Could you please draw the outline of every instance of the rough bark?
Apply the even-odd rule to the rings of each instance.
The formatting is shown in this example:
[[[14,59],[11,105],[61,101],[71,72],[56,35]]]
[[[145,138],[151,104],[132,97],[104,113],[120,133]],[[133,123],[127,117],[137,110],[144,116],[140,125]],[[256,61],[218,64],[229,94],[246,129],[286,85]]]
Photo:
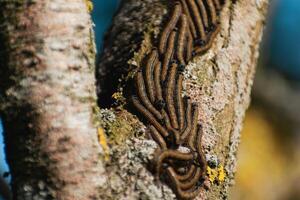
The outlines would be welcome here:
[[[107,36],[104,52],[97,70],[99,105],[109,106],[112,102],[111,95],[118,101],[115,108],[98,110],[95,105],[94,50],[92,39],[90,18],[83,0],[67,0],[33,1],[29,0],[9,1],[0,0],[0,39],[1,43],[0,70],[1,113],[4,124],[7,156],[13,179],[13,187],[14,199],[175,199],[174,193],[165,185],[160,183],[148,170],[150,160],[153,156],[157,144],[146,138],[144,125],[122,105],[127,102],[122,96],[122,90],[126,85],[126,77],[140,64],[141,56],[152,47],[152,36],[157,37],[168,12],[166,1],[160,0],[124,0]],[[221,21],[222,29],[211,49],[205,55],[197,57],[190,62],[185,73],[185,92],[200,104],[200,118],[204,131],[203,144],[206,156],[214,174],[209,174],[208,178],[212,180],[208,189],[198,197],[204,199],[218,199],[227,197],[227,188],[232,184],[236,161],[235,155],[237,148],[244,115],[249,103],[250,93],[267,6],[267,0],[245,0],[227,2],[222,14]],[[219,172],[224,167],[226,174],[225,181],[221,180]]]
[[[258,54],[259,45],[263,31],[265,16],[268,5],[268,0],[252,0],[248,1],[228,1],[222,13],[221,20],[222,29],[211,49],[204,55],[195,57],[188,65],[185,73],[184,92],[200,105],[199,121],[203,124],[204,134],[203,144],[208,163],[211,168],[208,175],[209,183],[209,189],[201,194],[198,198],[209,199],[219,199],[227,197],[227,189],[233,182],[236,163],[236,153],[239,142],[243,119],[247,108],[250,102],[250,95]],[[146,199],[173,199],[174,197],[171,191],[164,185],[152,182],[152,175],[138,164],[146,165],[144,157],[151,159],[156,145],[143,138],[128,142],[123,134],[130,132],[123,129],[125,119],[132,125],[131,118],[136,118],[125,111],[123,106],[127,101],[122,94],[130,82],[126,82],[132,75],[133,71],[141,65],[141,57],[153,47],[162,28],[167,15],[171,12],[166,1],[152,0],[139,1],[127,0],[122,3],[119,13],[115,16],[112,28],[107,34],[104,51],[97,69],[99,104],[103,106],[114,104],[118,107],[110,110],[102,110],[104,118],[104,127],[111,143],[123,143],[127,141],[124,149],[112,145],[112,155],[113,165],[118,165],[113,170],[120,171],[116,178],[119,185],[127,184],[121,188],[116,187],[114,182],[110,183],[108,187],[112,192],[106,195],[108,199],[113,196],[121,199],[130,193],[133,197],[142,195]],[[226,180],[222,181],[222,170],[223,168]],[[138,163],[132,158],[142,158]],[[138,133],[140,125],[133,129]],[[109,122],[113,115],[114,123]],[[146,180],[142,184],[140,179]],[[132,171],[136,174],[131,175]],[[118,122],[122,123],[120,127]]]
[[[93,109],[96,105],[94,69],[94,45],[92,39],[92,25],[85,1],[81,0],[67,0],[33,1],[29,0],[9,1],[0,0],[0,34],[1,52],[0,61],[1,115],[4,127],[7,158],[12,176],[12,186],[14,199],[97,199],[97,189],[101,183],[100,178],[103,168],[98,159],[101,149],[97,142],[97,130],[93,122]]]

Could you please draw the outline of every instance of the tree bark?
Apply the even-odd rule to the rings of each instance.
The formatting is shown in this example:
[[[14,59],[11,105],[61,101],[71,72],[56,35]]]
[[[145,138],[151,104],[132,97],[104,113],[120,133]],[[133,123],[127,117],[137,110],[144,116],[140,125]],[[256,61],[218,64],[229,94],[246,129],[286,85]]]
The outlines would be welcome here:
[[[189,63],[184,73],[185,77],[184,83],[185,93],[189,95],[193,101],[200,105],[200,121],[204,130],[203,143],[206,157],[209,165],[207,190],[199,195],[198,199],[221,199],[227,197],[227,190],[234,180],[234,174],[236,166],[236,153],[238,146],[245,112],[250,102],[250,94],[258,56],[259,44],[261,40],[268,4],[268,0],[228,1],[221,14],[221,31],[208,52],[201,56],[197,56]],[[114,18],[113,25],[106,36],[103,53],[98,66],[97,73],[99,104],[103,106],[116,105],[116,109],[109,110],[117,116],[116,121],[130,118],[122,106],[128,102],[123,98],[128,82],[134,71],[142,65],[142,59],[156,44],[167,17],[172,11],[167,2],[158,0],[147,0],[143,1],[127,0],[122,3],[119,12]],[[141,195],[146,199],[171,199],[175,198],[169,188],[164,185],[152,183],[152,175],[145,172],[141,174],[139,165],[135,164],[133,168],[126,169],[130,172],[122,171],[121,177],[135,177],[134,180],[122,180],[126,186],[118,190],[120,199],[125,198],[123,193]],[[129,143],[132,147],[127,147],[134,158],[138,157],[142,158],[148,156],[150,160],[157,145],[146,143],[144,139]],[[104,126],[111,143],[123,141],[123,133],[127,133],[123,129],[115,126],[116,122],[112,123],[108,122]],[[128,161],[123,161],[119,156],[125,157],[128,150],[117,149],[113,146],[116,152],[111,155],[113,160],[118,160],[117,165],[122,166],[129,166]],[[130,175],[131,170],[135,172],[136,176]],[[111,188],[113,195],[114,187],[112,183]],[[132,184],[139,188],[137,192]],[[144,153],[140,157],[140,150]],[[146,180],[141,184],[141,179]],[[142,145],[145,149],[139,149]],[[117,108],[118,112],[114,113]]]
[[[98,158],[101,152],[96,136],[97,130],[93,120],[93,110],[96,106],[95,81],[93,73],[94,69],[94,44],[92,38],[92,23],[85,2],[81,0],[69,0],[33,1],[29,0],[11,1],[0,0],[0,23],[1,29],[0,33],[1,47],[0,65],[1,111],[5,133],[6,153],[12,176],[12,187],[14,199],[94,199],[98,197],[97,189],[101,184],[102,165]]]
[[[7,158],[11,169],[14,199],[175,199],[175,195],[166,185],[159,182],[149,171],[149,161],[153,157],[157,144],[151,140],[147,139],[144,125],[122,105],[128,103],[121,93],[128,85],[127,78],[140,63],[142,55],[151,49],[169,12],[166,2],[159,0],[124,0],[106,38],[105,47],[97,69],[98,105],[109,107],[114,102],[114,106],[109,109],[98,109],[96,103],[94,69],[94,48],[90,17],[84,0],[16,1],[8,1],[0,0],[0,39],[1,43],[0,72],[1,115],[4,123]],[[199,199],[219,199],[227,197],[227,189],[232,184],[236,163],[236,154],[243,118],[250,101],[250,92],[264,23],[268,0],[255,0],[243,1],[227,1],[221,15],[221,30],[209,51],[205,55],[195,57],[186,67],[184,84],[186,93],[200,105],[200,119],[204,132],[203,145],[208,164],[212,168],[208,175],[207,190],[199,194]]]

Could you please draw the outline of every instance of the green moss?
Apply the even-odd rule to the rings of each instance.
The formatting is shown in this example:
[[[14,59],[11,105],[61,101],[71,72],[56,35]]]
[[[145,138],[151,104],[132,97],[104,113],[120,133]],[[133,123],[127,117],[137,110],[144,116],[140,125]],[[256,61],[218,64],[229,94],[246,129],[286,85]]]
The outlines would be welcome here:
[[[122,144],[126,141],[125,140],[133,136],[137,136],[138,135],[137,133],[141,132],[140,129],[141,125],[138,120],[133,117],[134,116],[127,112],[123,112],[118,114],[116,120],[112,123],[110,124],[109,128],[108,137],[110,142],[113,143],[118,144]]]
[[[117,144],[122,144],[127,138],[131,136],[133,132],[134,132],[133,127],[130,126],[127,121],[120,119],[113,123],[112,126],[110,128],[110,132],[109,137],[110,141]]]
[[[123,144],[123,143],[126,139],[137,135],[142,132],[141,129],[141,124],[138,119],[128,112],[124,110],[120,111],[117,111],[113,109],[95,109],[94,112],[97,117],[95,124],[99,127],[103,128],[107,137],[109,145],[110,144]]]

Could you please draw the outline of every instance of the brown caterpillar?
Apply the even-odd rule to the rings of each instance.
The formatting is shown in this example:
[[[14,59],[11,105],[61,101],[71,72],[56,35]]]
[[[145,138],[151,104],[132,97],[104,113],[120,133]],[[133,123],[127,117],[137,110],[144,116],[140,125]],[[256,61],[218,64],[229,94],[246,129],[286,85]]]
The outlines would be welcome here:
[[[182,141],[186,141],[188,137],[193,137],[193,132],[195,128],[196,125],[197,127],[198,113],[198,106],[194,105],[192,107],[192,116],[190,120],[192,122],[191,125],[189,132],[185,132],[181,135],[181,139]]]
[[[183,12],[187,15],[189,22],[189,26],[192,34],[194,38],[197,38],[196,28],[194,24],[191,16],[189,10],[188,6],[186,2],[186,0],[180,0],[181,4],[183,8]]]
[[[200,38],[203,40],[207,39],[206,38],[205,30],[204,27],[200,13],[198,8],[195,2],[195,0],[186,0],[189,6],[193,17],[194,23],[195,23],[197,28],[198,28],[198,33],[200,34]]]
[[[175,50],[174,51],[175,42],[175,38],[177,34],[176,31],[172,31],[168,40],[168,44],[167,49],[164,55],[163,64],[161,75],[161,81],[165,81],[167,74],[169,65],[172,58],[173,54]]]
[[[207,28],[209,25],[208,17],[205,6],[202,0],[197,0],[196,2],[200,10],[201,15],[205,26]]]
[[[170,116],[171,123],[173,127],[173,128],[178,129],[178,124],[177,120],[176,111],[174,103],[174,96],[176,77],[177,68],[177,64],[173,63],[169,71],[168,78],[166,86],[166,100],[168,112]]]
[[[177,175],[176,178],[180,181],[186,181],[190,179],[193,175],[194,173],[194,169],[195,171],[196,167],[195,165],[191,165],[189,169],[188,170],[184,175]]]
[[[182,91],[183,75],[181,74],[179,74],[177,80],[178,78],[177,85],[176,98],[176,102],[177,106],[176,106],[178,118],[179,128],[179,130],[183,130],[184,128],[185,121],[184,114],[184,104],[182,96],[181,97]]]
[[[216,24],[217,20],[217,13],[216,13],[217,11],[213,2],[213,0],[207,0],[206,3],[208,12],[210,15],[211,24]]]
[[[166,129],[168,129],[166,130],[172,133],[172,135],[173,139],[176,145],[179,144],[180,138],[180,134],[178,130],[174,129],[171,125],[171,123],[168,115],[167,112],[166,113],[163,109],[162,111],[164,118],[165,121],[164,121]]]
[[[172,159],[176,159],[184,161],[187,161],[193,159],[193,154],[191,153],[184,153],[174,150],[164,150],[158,157],[156,163],[156,172],[159,174],[161,172],[162,166],[165,161],[165,160]]]
[[[138,95],[140,99],[147,109],[159,120],[163,119],[161,113],[157,110],[156,109],[151,103],[149,99],[145,90],[145,86],[143,77],[142,72],[137,72],[136,79],[136,86],[138,94]]]
[[[190,59],[191,60],[193,52],[193,45],[194,45],[193,41],[193,37],[191,32],[189,28],[188,33],[187,43],[186,50],[186,57],[187,63]]]
[[[166,150],[167,148],[166,142],[165,142],[163,138],[153,125],[150,125],[149,128],[152,139],[156,141],[159,145],[162,150]]]
[[[181,135],[181,138],[183,138],[187,137],[190,132],[192,128],[192,107],[190,99],[186,98],[185,100],[186,108],[186,113],[185,117],[186,125],[184,130]]]
[[[175,4],[174,8],[174,12],[171,17],[165,29],[164,29],[160,38],[159,48],[160,54],[163,54],[165,51],[167,39],[168,38],[171,31],[175,28],[176,24],[178,21],[182,13],[182,9],[180,4]]]
[[[180,187],[180,183],[178,179],[174,170],[170,167],[167,170],[167,174],[169,175],[170,179],[171,180],[173,185],[171,186],[179,198],[184,199],[190,199],[194,198],[204,189],[200,187],[197,187],[193,190],[184,190],[181,188]]]
[[[132,103],[139,112],[153,125],[164,137],[166,137],[170,134],[162,127],[160,123],[156,121],[155,117],[142,105],[137,98],[138,97],[132,97],[131,100]]]
[[[210,40],[205,44],[204,45],[204,46],[195,47],[194,51],[196,55],[197,54],[201,54],[205,52],[211,47],[213,43],[213,39],[215,39],[215,38],[219,32],[220,28],[220,27],[217,26],[216,29],[212,33],[210,37]]]
[[[155,100],[154,82],[153,77],[153,73],[154,65],[155,65],[158,54],[156,50],[153,50],[150,55],[149,58],[148,62],[146,63],[144,72],[145,82],[146,86],[150,101],[153,103]]]
[[[154,78],[155,92],[156,104],[163,101],[163,98],[161,84],[161,62],[158,61],[155,65],[154,68]],[[162,108],[157,108],[160,109]]]
[[[195,148],[192,142],[194,141],[194,137],[196,136],[197,132],[197,128],[198,114],[199,112],[198,107],[197,105],[193,105],[193,114],[192,121],[193,119],[191,131],[189,136],[188,137],[188,142],[190,147],[194,152],[195,150]],[[184,140],[187,138],[181,138]]]
[[[184,182],[180,182],[179,180],[179,187],[183,190],[187,190],[193,187],[199,180],[202,174],[201,173],[201,169],[197,168],[196,169],[192,177],[190,177],[192,178]]]
[[[202,185],[206,175],[206,159],[202,149],[202,128],[198,121],[198,105],[192,102],[189,97],[182,97],[182,86],[184,78],[183,73],[186,65],[191,60],[193,56],[205,53],[212,45],[214,40],[219,32],[220,28],[219,18],[221,10],[225,3],[225,0],[173,0],[172,8],[172,12],[152,50],[143,59],[141,68],[137,71],[134,78],[135,86],[133,90],[130,94],[130,101],[138,114],[145,120],[151,137],[158,145],[158,152],[155,156],[152,162],[154,166],[154,172],[159,178],[170,186],[174,191],[179,199],[191,199],[197,196],[203,189]],[[179,148],[185,148],[184,152]]]
[[[188,27],[188,23],[187,18],[185,14],[182,14],[181,18],[180,19],[180,23],[178,39],[177,52],[176,50],[177,56],[178,61],[179,59],[179,63],[185,65],[184,52],[184,46],[186,45],[186,41],[185,41],[187,37]]]

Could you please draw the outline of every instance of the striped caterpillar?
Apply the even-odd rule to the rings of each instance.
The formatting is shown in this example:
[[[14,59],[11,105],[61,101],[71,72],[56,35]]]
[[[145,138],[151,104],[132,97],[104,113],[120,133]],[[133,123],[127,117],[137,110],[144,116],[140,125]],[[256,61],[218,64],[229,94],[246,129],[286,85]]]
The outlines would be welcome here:
[[[198,105],[192,102],[188,96],[182,97],[182,92],[183,72],[187,63],[191,60],[193,56],[205,53],[211,46],[220,29],[219,22],[219,14],[226,0],[175,0],[172,4],[172,12],[160,35],[157,47],[153,48],[149,54],[144,58],[142,66],[135,75],[134,82],[134,88],[132,92],[129,96],[131,104],[146,123],[151,137],[158,145],[159,150],[152,162],[155,173],[159,178],[170,186],[176,194],[179,199],[191,199],[196,197],[203,188],[203,184],[206,174],[206,160],[201,146],[202,129],[200,124],[198,124]],[[184,152],[180,149],[187,149]]]

